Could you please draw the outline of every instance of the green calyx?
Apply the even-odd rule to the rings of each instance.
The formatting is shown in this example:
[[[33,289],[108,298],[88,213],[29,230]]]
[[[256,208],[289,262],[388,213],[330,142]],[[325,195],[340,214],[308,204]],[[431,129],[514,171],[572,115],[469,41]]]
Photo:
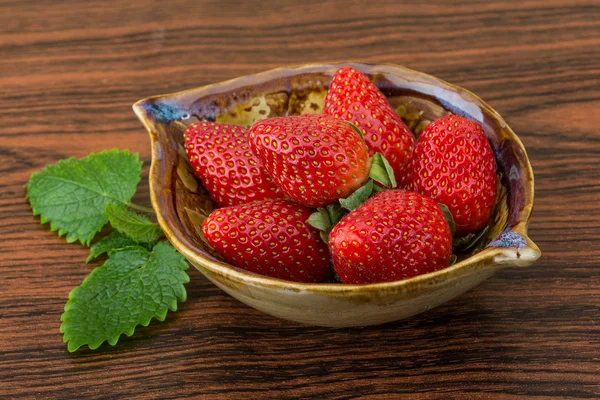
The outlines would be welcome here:
[[[361,187],[349,196],[346,198],[339,200],[340,205],[345,209],[351,211],[357,208],[362,204],[372,195],[374,188],[373,180],[369,179],[366,184]]]
[[[385,157],[379,153],[377,153],[371,157],[371,165],[369,173],[369,177],[376,181],[385,187],[391,189],[397,188],[397,183],[395,178],[394,171]]]
[[[373,180],[369,179],[366,184],[358,189],[346,198],[339,199],[339,204],[335,204],[324,207],[320,207],[307,219],[307,223],[320,231],[320,236],[325,243],[328,243],[328,236],[332,229],[348,212],[357,208],[365,202],[374,192],[375,185],[373,184]]]
[[[451,266],[455,264],[457,260],[457,256],[453,254],[452,254],[449,261],[449,265],[447,266]]]
[[[454,238],[453,243],[453,249],[457,251],[466,251],[472,248],[479,240],[488,230],[490,226],[486,226],[478,232],[469,234],[465,236],[457,238]]]
[[[359,128],[354,124],[348,121],[344,121],[361,137],[359,138],[363,139],[363,134]]]
[[[442,211],[447,221],[452,235],[454,235],[454,234],[456,230],[456,225],[452,215],[447,206],[443,204],[439,203],[438,204],[438,205]]]
[[[319,207],[316,212],[312,213],[306,222],[310,225],[319,230],[321,238],[326,244],[328,241],[328,236],[331,230],[341,219],[345,215],[345,211],[338,205],[333,204],[326,207]]]
[[[485,234],[489,230],[489,225],[477,232],[473,233],[460,237],[453,237],[453,241],[452,246],[454,251],[464,252],[472,248]],[[449,225],[451,232],[452,236],[454,236],[456,229],[456,224],[452,215],[448,208],[445,204],[438,203],[438,205],[442,211]]]
[[[397,183],[395,179],[394,173],[389,163],[380,153],[376,153],[371,159],[371,164],[368,181],[349,196],[345,198],[339,199],[339,204],[330,205],[326,207],[319,208],[308,218],[306,222],[320,231],[321,238],[327,243],[329,234],[335,225],[349,212],[359,207],[369,199],[374,194],[383,191],[384,188],[393,189],[397,187]],[[357,127],[349,123],[354,129],[358,131]],[[383,185],[383,188],[378,185]]]

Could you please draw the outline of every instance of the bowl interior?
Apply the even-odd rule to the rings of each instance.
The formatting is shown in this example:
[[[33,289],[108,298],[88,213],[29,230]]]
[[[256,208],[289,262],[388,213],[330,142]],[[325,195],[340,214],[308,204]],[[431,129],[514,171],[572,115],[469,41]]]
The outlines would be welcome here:
[[[467,260],[472,255],[497,248],[522,247],[529,244],[526,229],[533,202],[533,175],[522,143],[497,113],[472,93],[428,75],[397,66],[346,63],[337,65],[311,65],[293,68],[283,68],[169,95],[152,97],[136,103],[134,109],[152,136],[154,149],[150,181],[153,202],[159,213],[159,220],[170,238],[176,237],[178,243],[188,252],[213,263],[225,265],[212,251],[201,234],[201,222],[215,208],[207,193],[187,162],[183,145],[183,132],[189,124],[201,120],[248,126],[259,120],[270,117],[322,112],[324,100],[331,78],[336,70],[343,65],[351,65],[367,74],[388,99],[395,110],[417,136],[429,122],[450,112],[478,121],[482,124],[495,153],[498,170],[498,200],[487,231],[471,249],[459,255],[459,261]],[[252,275],[244,270],[239,273]]]

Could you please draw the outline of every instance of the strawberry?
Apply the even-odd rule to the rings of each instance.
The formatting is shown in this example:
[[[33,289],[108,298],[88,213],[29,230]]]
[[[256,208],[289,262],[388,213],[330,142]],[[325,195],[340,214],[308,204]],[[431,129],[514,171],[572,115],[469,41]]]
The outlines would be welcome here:
[[[346,197],[365,183],[369,175],[369,163],[368,149],[358,133],[347,123],[328,115],[304,115],[298,116],[272,118],[260,121],[249,128],[250,146],[267,171],[274,179],[277,185],[293,200],[310,207],[318,207],[333,203],[338,199]]]
[[[247,137],[247,129],[239,126],[206,122],[197,122],[187,127],[184,133],[187,157],[196,174],[200,178],[211,197],[220,206],[228,206],[258,200],[270,198],[283,198],[284,194],[273,182],[271,177],[266,174],[261,166],[260,162],[250,149]]]
[[[456,224],[455,236],[461,236],[479,231],[486,223],[490,217],[496,200],[496,166],[493,152],[481,125],[474,121],[455,115],[448,115],[433,121],[423,130],[416,146],[410,168],[411,172],[409,188],[431,198],[437,202],[447,206]]]
[[[320,238],[318,230],[305,223],[313,210],[288,200],[269,199],[215,210],[203,223],[202,228],[205,237],[216,252],[224,258],[228,263],[251,272],[287,280],[302,282],[318,282],[330,277],[331,267],[327,246]]]
[[[380,153],[388,160],[394,171],[396,178],[400,185],[405,184],[406,168],[411,157],[415,141],[414,136],[393,109],[385,97],[379,90],[364,74],[350,67],[345,67],[338,70],[335,74],[330,85],[325,101],[324,109],[325,113],[351,122],[360,129],[368,146],[370,154]]]
[[[392,190],[378,193],[358,208],[352,211],[335,226],[328,237],[335,270],[343,283],[352,284],[364,284],[400,280],[448,267],[452,251],[452,237],[448,223],[440,207],[432,200],[418,193],[401,190]]]

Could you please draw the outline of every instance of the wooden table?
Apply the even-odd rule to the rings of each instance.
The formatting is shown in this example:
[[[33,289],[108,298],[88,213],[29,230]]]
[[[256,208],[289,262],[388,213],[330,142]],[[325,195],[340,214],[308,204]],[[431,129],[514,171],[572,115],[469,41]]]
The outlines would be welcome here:
[[[474,1],[448,6],[441,0],[429,5],[349,1],[248,2],[226,1],[12,1],[0,1],[0,188],[0,398],[125,398],[296,399],[397,398],[403,394],[412,399],[600,398],[600,6],[598,1],[492,1],[483,6]],[[474,290],[445,305],[412,319],[382,326],[358,329],[331,329],[302,326],[263,315],[226,295],[192,269],[187,301],[163,323],[154,323],[114,346],[68,354],[59,332],[60,317],[69,292],[97,265],[84,264],[88,249],[59,238],[33,217],[22,188],[32,172],[60,159],[115,147],[139,151],[147,169],[150,153],[148,136],[130,108],[133,102],[149,95],[180,90],[285,65],[348,59],[402,64],[435,75],[476,92],[502,114],[525,143],[536,175],[536,206],[529,233],[543,251],[543,258],[529,268],[504,270]],[[139,203],[149,204],[146,181],[136,197]]]

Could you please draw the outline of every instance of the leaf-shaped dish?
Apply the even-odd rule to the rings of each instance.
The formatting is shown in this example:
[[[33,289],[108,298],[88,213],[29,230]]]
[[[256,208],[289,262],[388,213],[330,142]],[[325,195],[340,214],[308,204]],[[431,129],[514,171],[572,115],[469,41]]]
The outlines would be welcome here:
[[[152,164],[150,172],[150,186],[152,202],[160,224],[171,243],[212,282],[237,299],[268,314],[302,323],[325,326],[363,326],[398,320],[437,306],[471,289],[500,269],[509,266],[527,266],[540,257],[540,249],[527,237],[527,227],[534,200],[534,177],[523,144],[498,113],[474,94],[429,75],[394,65],[371,65],[356,63],[346,63],[335,65],[309,65],[277,69],[173,94],[149,97],[136,103],[133,109],[150,134],[152,143]],[[442,270],[401,281],[364,285],[345,285],[333,283],[313,284],[294,283],[250,273],[227,264],[212,252],[201,235],[201,223],[214,207],[200,181],[196,179],[187,162],[182,145],[184,127],[198,120],[207,120],[248,126],[258,120],[273,116],[322,112],[324,99],[331,78],[336,70],[343,65],[350,65],[366,73],[387,97],[392,105],[413,131],[420,132],[431,120],[450,112],[476,120],[482,124],[494,150],[498,167],[499,198],[487,231],[467,253],[460,255],[457,264]]]

